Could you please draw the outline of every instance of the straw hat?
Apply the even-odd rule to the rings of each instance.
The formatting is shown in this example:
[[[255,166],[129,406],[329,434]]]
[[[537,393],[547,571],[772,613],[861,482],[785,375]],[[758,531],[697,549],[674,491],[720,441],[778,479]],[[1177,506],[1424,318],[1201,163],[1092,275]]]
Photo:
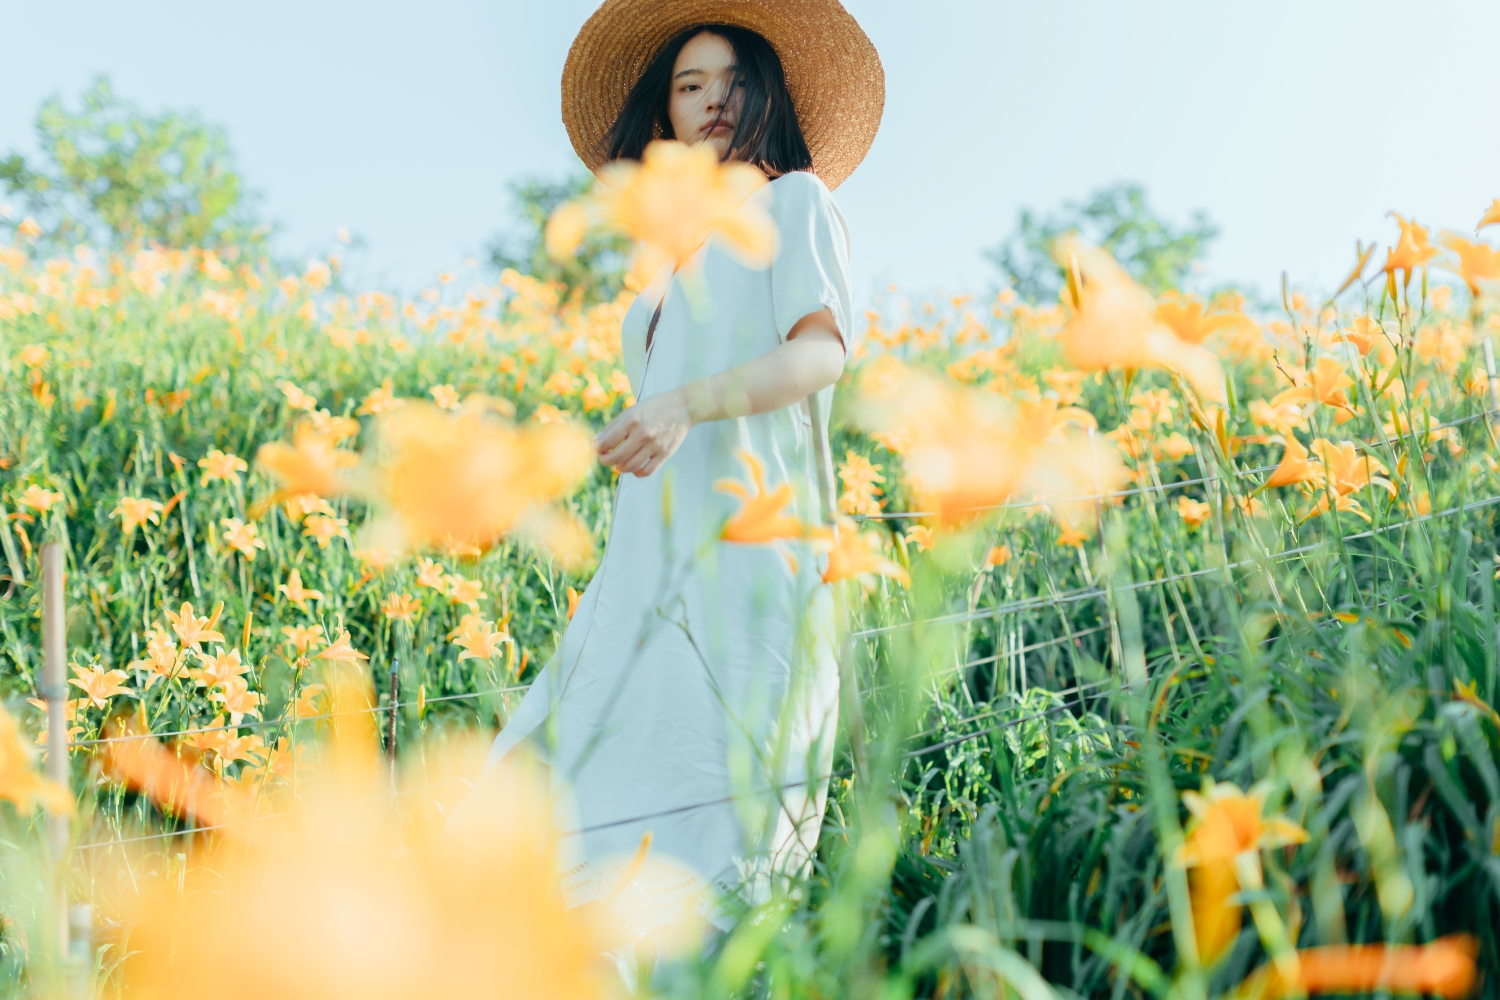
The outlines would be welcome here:
[[[695,25],[721,24],[745,28],[764,36],[780,58],[797,118],[813,159],[815,172],[831,190],[849,176],[867,153],[878,129],[884,102],[884,73],[874,45],[838,0],[606,0],[581,29],[570,50],[562,78],[562,116],[576,152],[592,171],[603,164],[601,147],[631,89],[653,59],[677,33]]]

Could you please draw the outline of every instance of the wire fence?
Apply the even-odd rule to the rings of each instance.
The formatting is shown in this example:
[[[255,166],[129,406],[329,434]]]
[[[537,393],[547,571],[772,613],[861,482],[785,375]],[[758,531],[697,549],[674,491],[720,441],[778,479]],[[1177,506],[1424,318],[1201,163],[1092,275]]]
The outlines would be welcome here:
[[[1061,607],[1126,591],[1136,591],[1254,567],[1324,549],[1326,543],[1318,542],[1277,552],[1111,587],[1097,586],[1006,602],[988,607],[851,631],[853,639],[871,639],[915,627],[957,625],[1048,607]],[[441,702],[466,700],[527,690],[531,685],[520,684],[421,700],[370,705],[361,709],[185,729],[161,733],[137,733],[68,742],[68,748],[88,748],[134,740],[178,738],[245,729],[275,728],[345,716],[387,712]],[[1120,691],[1147,681],[1121,684],[1115,677],[1054,692],[1063,701],[1042,711],[1010,719],[900,754],[903,760],[916,759],[1082,705],[1085,693],[1109,685]],[[974,512],[1002,509],[1025,509],[1058,502],[1108,501],[1223,481],[1217,475],[1177,482],[1050,501],[1029,501],[974,508]],[[276,812],[239,821],[87,843],[75,849],[94,850],[221,830],[230,826],[296,815]],[[1071,641],[1109,629],[1103,624],[969,660],[933,675],[940,676]],[[729,796],[564,831],[563,836],[576,836],[732,803],[739,796]],[[1343,536],[1344,541],[1355,541],[1500,503],[1498,495]],[[1004,707],[912,734],[908,739],[917,739],[1006,713]],[[852,769],[841,769],[817,778],[790,782],[749,794],[766,795],[808,784],[853,775]],[[886,512],[863,516],[861,520],[913,519],[936,515],[932,512]],[[1500,410],[1486,411],[1422,429],[1425,433],[1488,418]],[[1249,477],[1273,471],[1277,466],[1259,466],[1235,471],[1236,477]]]

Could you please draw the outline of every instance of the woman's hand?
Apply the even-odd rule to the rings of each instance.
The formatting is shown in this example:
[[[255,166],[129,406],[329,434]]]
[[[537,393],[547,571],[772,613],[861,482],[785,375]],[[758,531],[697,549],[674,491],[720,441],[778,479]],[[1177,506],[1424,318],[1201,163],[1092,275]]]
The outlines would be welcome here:
[[[613,468],[621,475],[631,473],[641,478],[651,475],[677,450],[694,424],[685,395],[680,389],[642,399],[614,419],[595,439],[594,444],[602,463]]]

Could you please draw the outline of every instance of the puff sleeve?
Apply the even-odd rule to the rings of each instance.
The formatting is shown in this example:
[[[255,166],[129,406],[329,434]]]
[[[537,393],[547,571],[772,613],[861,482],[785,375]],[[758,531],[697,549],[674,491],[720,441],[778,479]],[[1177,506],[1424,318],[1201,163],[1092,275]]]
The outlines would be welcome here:
[[[786,174],[772,182],[772,213],[779,236],[778,252],[771,266],[771,293],[777,335],[783,341],[799,320],[825,308],[831,310],[848,357],[854,348],[849,263],[849,239],[847,226],[825,184],[815,175],[806,171]]]

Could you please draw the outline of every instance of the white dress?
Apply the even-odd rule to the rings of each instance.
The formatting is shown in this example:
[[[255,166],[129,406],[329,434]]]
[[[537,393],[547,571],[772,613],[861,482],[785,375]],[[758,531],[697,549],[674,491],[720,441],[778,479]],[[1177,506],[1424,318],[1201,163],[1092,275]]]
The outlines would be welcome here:
[[[763,899],[772,879],[804,868],[816,843],[832,760],[838,687],[831,593],[819,580],[818,557],[799,542],[782,547],[725,543],[717,535],[740,501],[714,488],[720,478],[749,479],[736,450],[752,451],[764,464],[767,491],[789,482],[794,500],[789,513],[816,523],[818,514],[813,426],[805,404],[776,411],[696,426],[676,453],[650,478],[621,477],[607,547],[555,654],[493,743],[492,764],[525,740],[549,762],[554,783],[572,793],[564,884],[573,905],[610,893],[622,863],[651,832],[651,855],[671,859],[697,875],[655,890],[670,896],[713,887]],[[775,349],[801,317],[828,308],[849,348],[851,310],[847,228],[824,183],[810,172],[778,177],[752,197],[766,199],[779,233],[778,253],[769,269],[750,269],[712,241],[693,260],[699,275],[665,275],[637,299],[622,322],[625,368],[638,399],[735,367]],[[659,301],[663,304],[648,360],[645,345],[649,319]],[[814,396],[825,429],[833,389]]]

